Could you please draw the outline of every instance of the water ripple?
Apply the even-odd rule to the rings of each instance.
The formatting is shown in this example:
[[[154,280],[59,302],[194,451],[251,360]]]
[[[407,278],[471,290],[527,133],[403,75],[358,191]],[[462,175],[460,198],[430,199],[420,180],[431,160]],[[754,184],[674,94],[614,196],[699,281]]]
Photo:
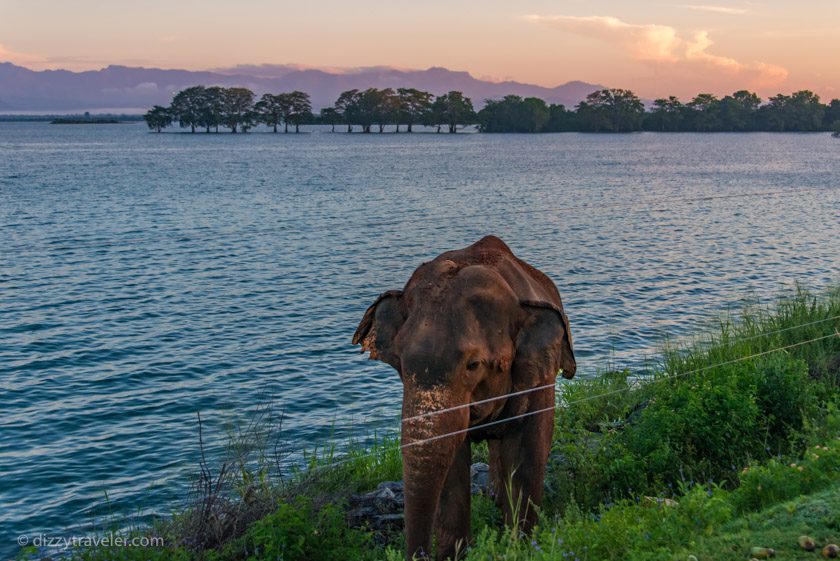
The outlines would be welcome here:
[[[268,401],[283,410],[286,447],[292,450],[399,426],[400,388],[398,376],[383,364],[365,360],[349,342],[363,311],[382,290],[400,287],[419,263],[493,232],[557,282],[573,325],[581,376],[610,365],[647,368],[664,338],[686,336],[752,298],[770,298],[800,280],[816,289],[838,279],[840,248],[836,241],[840,217],[840,154],[827,135],[715,135],[593,135],[299,135],[151,135],[140,126],[96,128],[0,123],[0,490],[0,527],[11,536],[90,524],[103,516],[166,513],[182,504],[198,455],[196,412],[201,410],[212,452],[224,437],[224,424],[246,418]],[[722,199],[714,197],[775,190],[796,195]]]

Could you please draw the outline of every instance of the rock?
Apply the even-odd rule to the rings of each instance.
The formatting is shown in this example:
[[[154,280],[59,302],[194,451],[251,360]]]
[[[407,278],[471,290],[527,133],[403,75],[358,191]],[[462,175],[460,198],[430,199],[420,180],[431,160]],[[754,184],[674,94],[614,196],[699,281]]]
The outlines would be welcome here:
[[[756,546],[751,548],[751,553],[752,557],[759,559],[767,559],[775,556],[775,550],[772,548],[760,547]]]
[[[489,495],[489,465],[485,463],[479,462],[471,465],[470,471],[471,483],[471,493],[475,495],[478,494],[482,494]]]
[[[804,535],[799,537],[798,542],[801,548],[807,551],[814,551],[816,545],[813,539],[806,535]]]
[[[379,484],[375,490],[365,493],[349,496],[348,521],[352,527],[367,527],[373,529],[376,536],[381,537],[390,533],[401,531],[404,524],[404,487],[402,481],[387,481]],[[470,467],[471,487],[472,494],[489,494],[489,466],[485,463],[475,463]]]
[[[367,493],[351,496],[349,500],[350,509],[347,514],[351,526],[356,527],[367,526],[378,532],[388,532],[398,530],[403,527],[403,515],[404,503],[403,482],[381,482],[375,490]]]

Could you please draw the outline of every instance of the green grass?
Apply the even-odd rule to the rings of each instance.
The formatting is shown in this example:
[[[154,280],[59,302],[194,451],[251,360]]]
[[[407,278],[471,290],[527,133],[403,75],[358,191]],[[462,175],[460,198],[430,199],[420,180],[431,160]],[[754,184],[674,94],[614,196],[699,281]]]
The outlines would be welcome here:
[[[743,470],[738,485],[729,490],[715,483],[682,487],[671,500],[641,495],[590,512],[570,507],[563,517],[543,511],[539,528],[530,536],[518,536],[491,527],[482,532],[465,558],[469,560],[487,560],[532,561],[553,559],[608,560],[685,560],[691,554],[701,559],[749,559],[750,547],[770,547],[780,552],[797,551],[799,535],[808,534],[822,545],[840,540],[840,503],[831,501],[840,496],[840,436],[822,445],[811,446],[795,466],[775,461]]]
[[[684,550],[686,554],[693,554],[701,561],[743,560],[753,546],[773,546],[779,559],[798,560],[812,560],[820,558],[816,553],[806,551],[798,545],[799,536],[808,535],[821,547],[830,543],[840,544],[840,484],[812,495],[801,496],[768,509],[736,519],[722,527],[715,535],[702,538]]]
[[[635,559],[748,559],[749,546],[770,546],[792,558],[817,558],[794,550],[799,534],[809,533],[819,542],[840,540],[836,505],[840,483],[840,335],[840,288],[818,299],[801,290],[771,306],[746,308],[735,318],[721,320],[715,331],[681,346],[667,345],[659,363],[643,381],[630,372],[607,372],[593,378],[561,384],[554,443],[547,473],[540,527],[532,536],[519,536],[500,527],[500,514],[492,502],[481,497],[473,502],[474,542],[466,559]],[[230,448],[236,452],[220,468],[208,469],[210,483],[218,481],[221,491],[146,532],[165,537],[166,549],[121,548],[78,550],[71,555],[76,560],[192,559],[213,561],[264,560],[401,559],[401,542],[376,546],[370,530],[348,527],[340,507],[350,494],[374,488],[379,482],[402,477],[397,437],[376,435],[368,449],[357,445],[339,457],[334,447],[308,452],[305,465],[280,481],[265,467],[266,456],[239,442],[239,434]],[[475,457],[486,457],[486,448],[477,446]]]

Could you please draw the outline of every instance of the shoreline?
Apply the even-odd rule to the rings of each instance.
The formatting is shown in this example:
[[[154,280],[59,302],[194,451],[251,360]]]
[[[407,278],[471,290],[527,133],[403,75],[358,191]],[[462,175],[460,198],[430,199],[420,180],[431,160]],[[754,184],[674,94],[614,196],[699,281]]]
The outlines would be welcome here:
[[[715,338],[663,350],[663,367],[643,384],[635,384],[632,372],[606,372],[594,378],[561,385],[554,446],[549,464],[542,522],[533,539],[521,539],[500,527],[498,509],[484,491],[473,496],[476,544],[466,559],[485,558],[484,552],[507,552],[519,559],[542,559],[541,552],[552,545],[547,536],[562,535],[567,547],[588,547],[603,559],[625,558],[615,540],[641,554],[647,542],[634,532],[674,532],[680,538],[660,536],[671,548],[696,530],[678,529],[697,507],[713,517],[705,522],[715,529],[698,542],[713,547],[733,528],[769,509],[766,520],[775,520],[787,501],[808,506],[840,491],[840,290],[834,288],[823,303],[804,292],[771,308],[747,310],[737,323],[725,323]],[[270,551],[303,540],[299,560],[334,559],[333,554],[359,559],[401,559],[399,521],[392,483],[401,477],[399,443],[392,437],[380,437],[369,449],[353,448],[340,457],[331,449],[310,451],[305,465],[291,472],[275,474],[252,437],[263,430],[256,425],[229,445],[230,455],[217,467],[202,462],[197,504],[134,535],[165,537],[166,548],[123,549],[125,556],[110,557],[108,548],[79,549],[68,556],[73,560],[152,559],[237,560],[242,551],[265,551],[254,559],[271,559]],[[360,503],[383,509],[376,518],[348,519],[349,511]],[[486,458],[486,450],[479,444],[473,452],[473,462]],[[773,533],[784,529],[783,521],[769,525]],[[615,525],[638,528],[625,535]],[[790,544],[759,544],[780,549]],[[233,466],[250,466],[235,474]]]

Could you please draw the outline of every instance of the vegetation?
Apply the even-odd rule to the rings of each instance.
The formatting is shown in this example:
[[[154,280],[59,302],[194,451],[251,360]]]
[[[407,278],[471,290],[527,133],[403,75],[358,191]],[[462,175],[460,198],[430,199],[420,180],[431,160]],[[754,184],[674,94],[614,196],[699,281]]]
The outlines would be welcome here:
[[[381,134],[388,125],[411,133],[418,124],[453,133],[467,125],[476,124],[481,132],[629,132],[636,131],[677,132],[746,132],[750,131],[797,132],[830,131],[840,122],[840,100],[834,99],[826,106],[814,92],[803,90],[789,95],[777,94],[764,103],[755,93],[742,90],[719,99],[712,94],[701,93],[685,104],[674,96],[654,100],[649,110],[632,91],[620,89],[603,89],[591,93],[572,110],[532,97],[509,95],[499,100],[486,100],[484,108],[476,112],[470,99],[456,90],[437,96],[414,88],[349,90],[341,93],[333,107],[323,108],[318,117],[313,116],[308,94],[299,91],[277,94],[265,93],[255,105],[254,96],[248,89],[194,86],[177,93],[168,109],[157,105],[144,116],[149,128],[158,132],[175,122],[193,132],[202,127],[208,132],[220,125],[228,127],[232,132],[246,131],[257,124],[266,124],[276,133],[281,123],[286,133],[292,125],[298,133],[301,123],[329,124],[334,133],[337,125],[345,125],[348,133],[357,129],[369,134],[375,127]]]
[[[715,333],[681,346],[667,345],[660,365],[644,377],[618,371],[562,384],[539,528],[528,536],[500,527],[500,515],[490,499],[479,495],[473,503],[475,539],[463,560],[620,560],[749,559],[752,546],[772,547],[789,559],[815,559],[817,554],[805,552],[796,544],[799,536],[806,533],[821,546],[840,539],[840,383],[840,287],[820,300],[802,291],[769,307],[749,307],[735,321],[724,317]],[[271,475],[273,461],[253,451],[268,449],[265,430],[247,429],[232,439],[233,455],[214,471],[202,462],[198,499],[191,509],[144,532],[165,537],[166,549],[123,548],[77,550],[71,558],[81,560],[127,559],[268,560],[402,559],[400,536],[392,536],[386,543],[369,529],[350,527],[340,507],[351,493],[373,489],[378,482],[400,478],[400,457],[395,438],[378,438],[371,452],[354,445],[337,465],[333,448],[308,453],[307,464],[293,473]]]
[[[165,128],[171,125],[173,120],[169,109],[158,105],[155,105],[152,109],[145,114],[144,118],[149,128],[159,133]]]
[[[59,119],[70,120],[76,122],[89,119],[104,120],[122,122],[129,122],[142,121],[144,116],[136,114],[114,114],[108,113],[91,115],[88,111],[83,114],[65,114],[61,115],[43,114],[26,114],[18,115],[0,114],[0,122],[48,122]]]
[[[85,112],[84,115],[49,118],[51,124],[117,124],[121,121],[109,115],[97,116],[91,116],[90,112]],[[36,118],[35,120],[40,120]]]
[[[547,106],[541,99],[508,96],[499,101],[490,100],[478,114],[481,131],[487,132],[560,132],[571,131],[594,132],[628,132],[642,130],[660,132],[742,132],[757,131],[780,132],[806,132],[830,130],[831,126],[840,116],[840,100],[833,100],[827,105],[822,104],[818,96],[809,91],[800,91],[788,96],[780,94],[769,99],[765,105],[755,93],[742,90],[720,99],[710,94],[699,94],[686,104],[673,96],[654,100],[648,112],[639,98],[629,90],[607,89],[592,93],[571,112],[558,105]]]
[[[299,125],[312,119],[311,106],[308,94],[299,91],[277,94],[265,93],[256,104],[254,94],[250,89],[239,87],[229,88],[194,86],[176,93],[169,107],[156,106],[143,116],[149,128],[158,132],[175,122],[194,133],[199,128],[204,128],[208,134],[212,129],[218,132],[220,126],[226,127],[233,133],[246,132],[258,124],[263,123],[273,128],[276,133],[278,125],[283,124],[287,133],[289,125],[296,127],[294,132],[299,132]]]

